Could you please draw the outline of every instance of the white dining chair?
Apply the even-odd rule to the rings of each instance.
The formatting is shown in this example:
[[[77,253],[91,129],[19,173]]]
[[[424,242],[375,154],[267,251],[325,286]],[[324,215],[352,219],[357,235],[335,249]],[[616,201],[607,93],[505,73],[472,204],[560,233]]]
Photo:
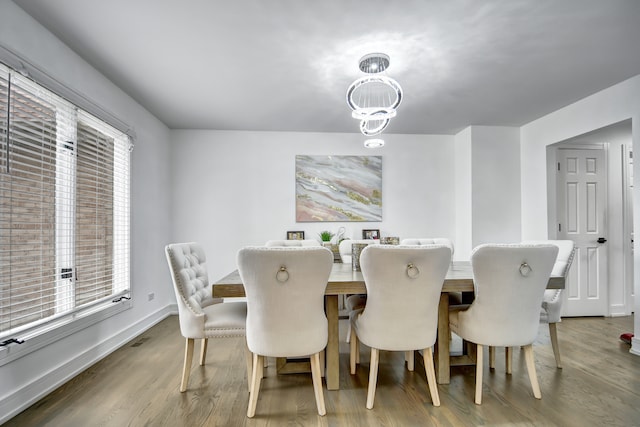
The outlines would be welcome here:
[[[245,302],[226,302],[212,297],[212,288],[209,282],[207,273],[205,252],[200,244],[192,242],[168,244],[165,248],[165,252],[172,278],[177,302],[181,334],[186,338],[185,352],[180,392],[186,391],[190,374],[195,340],[201,340],[200,366],[204,365],[206,357],[208,338],[245,337],[247,306]],[[247,366],[247,379],[251,378],[251,356],[245,345],[245,354]]]
[[[548,322],[550,338],[557,368],[562,369],[561,358],[556,325],[561,321],[561,317],[563,298],[563,289],[549,289],[545,290],[543,300],[541,305],[542,311],[542,319]],[[525,241],[524,244],[552,244],[558,247],[559,251],[552,272],[552,276],[559,276],[564,278],[566,284],[575,253],[575,243],[571,240],[541,240],[537,241]]]
[[[320,353],[326,347],[328,339],[328,324],[324,309],[324,295],[333,263],[333,254],[329,249],[322,247],[248,247],[240,250],[237,256],[237,265],[245,290],[247,301],[247,321],[246,332],[248,348],[253,355],[252,378],[247,415],[251,419],[255,414],[264,365],[264,357],[284,357],[291,358],[310,357],[311,369],[318,415],[326,415],[322,384],[320,365]]]
[[[312,247],[323,246],[317,240],[313,239],[306,239],[302,240],[268,240],[265,244],[266,247]]]
[[[339,252],[342,263],[349,264],[352,262],[352,248],[353,244],[360,244],[373,245],[380,244],[380,241],[377,239],[347,239],[340,241],[339,246]]]
[[[452,241],[447,238],[405,238],[400,241],[400,245],[407,246],[443,245],[449,247],[453,258],[454,246]],[[355,294],[347,297],[345,301],[345,308],[350,312],[364,307],[367,300],[367,296],[363,294]],[[450,306],[461,305],[463,300],[461,292],[449,292]],[[414,360],[414,356],[413,352],[408,352],[406,356],[406,360],[411,370],[413,370]],[[346,339],[348,343],[350,339],[350,330],[348,329]]]
[[[537,378],[532,344],[538,333],[540,308],[545,290],[558,253],[558,246],[552,245],[501,244],[484,244],[474,249],[471,256],[475,294],[475,299],[467,310],[450,312],[449,320],[451,330],[466,341],[476,344],[476,373],[475,404],[482,404],[483,350],[485,346],[502,347],[523,347],[528,372],[534,396],[540,400],[541,394]]]
[[[352,375],[356,373],[356,365],[359,359],[359,342],[371,347],[371,355],[369,379],[366,407],[372,410],[374,403],[380,350],[410,352],[422,349],[427,380],[432,400],[434,406],[439,406],[440,402],[435,375],[432,347],[435,343],[437,335],[438,307],[444,280],[448,270],[451,257],[450,248],[443,245],[421,246],[392,246],[381,245],[365,247],[361,255],[361,268],[367,290],[367,302],[365,307],[350,314],[351,331],[350,346],[350,369]],[[408,300],[404,295],[412,295]]]
[[[450,239],[446,238],[406,238],[401,240],[400,245],[413,245],[417,246],[424,245],[444,245],[450,248],[452,255],[454,252],[454,244]]]
[[[563,289],[545,289],[543,300],[541,306],[541,321],[548,323],[550,339],[557,368],[562,369],[561,357],[557,331],[557,323],[561,322],[561,316],[563,299],[562,294]],[[565,285],[568,279],[568,275],[571,267],[575,252],[575,243],[571,240],[532,240],[521,242],[524,244],[552,244],[558,247],[559,251],[552,272],[552,276],[559,276],[565,278]],[[512,352],[508,347],[505,351],[505,361],[507,373],[511,373],[512,367]],[[490,365],[491,369],[495,366],[495,347],[490,347],[489,351]]]

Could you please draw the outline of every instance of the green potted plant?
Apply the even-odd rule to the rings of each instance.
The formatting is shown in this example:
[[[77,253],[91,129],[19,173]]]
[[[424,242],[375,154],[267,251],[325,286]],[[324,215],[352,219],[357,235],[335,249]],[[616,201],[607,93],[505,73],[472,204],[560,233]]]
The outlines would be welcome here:
[[[325,230],[325,231],[320,232],[319,235],[324,246],[329,246],[331,245],[331,241],[335,234],[329,231]]]

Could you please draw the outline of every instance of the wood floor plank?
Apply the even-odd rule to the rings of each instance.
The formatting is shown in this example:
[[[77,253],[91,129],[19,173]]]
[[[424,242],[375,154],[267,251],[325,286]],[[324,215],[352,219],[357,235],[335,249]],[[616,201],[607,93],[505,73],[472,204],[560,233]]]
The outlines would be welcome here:
[[[238,338],[210,339],[205,366],[200,366],[194,359],[187,392],[179,393],[184,341],[180,335],[177,317],[169,317],[7,422],[6,426],[270,426],[290,425],[311,426],[470,426],[486,425],[517,426],[640,426],[640,358],[629,353],[629,346],[617,339],[622,332],[632,330],[634,318],[581,318],[565,319],[557,326],[564,368],[556,369],[547,325],[542,323],[534,347],[535,361],[542,394],[541,401],[533,397],[522,350],[513,349],[513,375],[506,375],[503,349],[497,349],[496,370],[484,366],[483,403],[479,406],[474,404],[475,366],[452,367],[450,385],[437,385],[442,406],[436,408],[432,404],[423,366],[417,363],[414,372],[407,371],[403,352],[380,352],[378,379],[374,409],[365,409],[369,370],[370,350],[362,345],[361,361],[354,376],[349,374],[348,344],[344,342],[346,320],[340,323],[340,390],[324,390],[327,414],[324,418],[318,416],[310,374],[277,375],[274,359],[266,369],[254,419],[246,418],[248,397],[243,339]]]

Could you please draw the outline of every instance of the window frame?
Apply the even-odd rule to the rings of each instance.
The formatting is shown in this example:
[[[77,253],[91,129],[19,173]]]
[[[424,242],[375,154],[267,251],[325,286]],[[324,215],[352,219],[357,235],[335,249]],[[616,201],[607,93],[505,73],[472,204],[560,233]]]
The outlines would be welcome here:
[[[131,155],[128,153],[126,176],[126,254],[125,266],[127,286],[115,293],[95,302],[87,304],[82,308],[50,317],[46,321],[36,322],[35,326],[26,325],[16,328],[17,332],[11,336],[24,341],[20,344],[12,343],[0,347],[0,366],[4,365],[29,353],[37,350],[131,308],[133,304],[130,298],[132,289],[131,282],[131,170],[132,162]],[[26,75],[37,85],[49,91],[74,105],[77,110],[83,112],[76,115],[76,123],[78,123],[82,114],[104,123],[125,135],[128,139],[130,152],[132,151],[135,134],[131,131],[130,127],[74,91],[62,85],[21,58],[17,58],[20,68],[11,65],[16,62],[16,54],[0,46],[0,65],[6,66],[10,72]],[[31,74],[41,75],[43,81],[33,78]],[[0,339],[0,342],[11,337]]]

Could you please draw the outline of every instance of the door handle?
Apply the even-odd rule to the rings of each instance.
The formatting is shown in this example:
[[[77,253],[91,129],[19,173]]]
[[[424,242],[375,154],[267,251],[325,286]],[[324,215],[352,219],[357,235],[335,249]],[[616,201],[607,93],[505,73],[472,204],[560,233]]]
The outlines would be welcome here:
[[[601,237],[597,239],[597,242],[601,244],[605,243],[608,240],[603,237]]]

